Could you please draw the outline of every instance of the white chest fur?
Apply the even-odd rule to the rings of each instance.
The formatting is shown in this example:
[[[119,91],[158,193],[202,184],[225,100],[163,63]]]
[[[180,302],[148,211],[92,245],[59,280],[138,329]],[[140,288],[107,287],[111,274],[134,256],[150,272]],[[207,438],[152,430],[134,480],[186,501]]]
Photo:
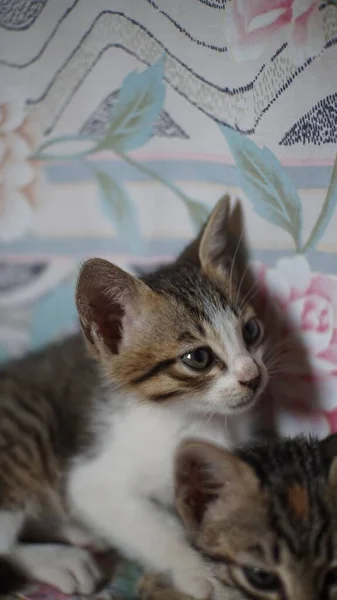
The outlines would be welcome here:
[[[185,541],[180,523],[164,506],[171,507],[173,500],[173,468],[175,452],[180,440],[193,437],[215,442],[223,446],[229,446],[233,443],[229,425],[222,419],[207,419],[182,413],[178,410],[135,404],[109,416],[110,424],[105,430],[100,450],[94,458],[82,460],[75,465],[69,479],[69,496],[75,515],[99,536],[103,536],[109,544],[115,546],[125,555],[140,561],[145,567],[155,571],[170,573],[174,583],[180,590],[198,598],[208,594],[208,576],[200,556],[195,553]]]
[[[160,500],[166,504],[170,504],[172,500],[172,490],[173,462],[176,449],[181,440],[194,437],[214,442],[229,447],[232,443],[232,435],[228,428],[228,423],[222,418],[209,420],[191,416],[177,411],[137,404],[109,417],[110,425],[104,432],[104,438],[101,442],[101,449],[94,459],[83,460],[75,466],[70,481],[70,497],[75,508],[81,503],[81,499],[92,491],[93,495],[104,492],[112,483],[117,490],[121,487],[126,488],[132,493],[154,499]]]

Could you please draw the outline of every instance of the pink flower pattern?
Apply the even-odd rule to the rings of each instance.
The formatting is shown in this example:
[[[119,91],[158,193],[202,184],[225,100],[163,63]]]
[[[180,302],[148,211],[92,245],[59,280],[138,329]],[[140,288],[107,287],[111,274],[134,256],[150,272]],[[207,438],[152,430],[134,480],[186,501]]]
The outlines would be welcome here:
[[[41,195],[41,186],[43,179],[41,168],[31,158],[37,144],[37,136],[30,118],[26,113],[25,102],[16,90],[1,90],[0,97],[0,243],[6,243],[18,239],[31,229],[33,222],[33,214],[40,201]]]
[[[226,6],[225,25],[226,40],[235,58],[239,61],[256,60],[262,53],[268,44],[274,42],[278,44],[288,42],[288,51],[294,62],[300,64],[310,57],[316,56],[324,49],[325,41],[323,22],[319,10],[320,0],[231,0]]]
[[[290,347],[280,352],[280,361],[282,392],[285,402],[285,409],[280,411],[279,419],[281,432],[310,430],[321,435],[337,430],[337,412],[336,408],[337,396],[337,281],[326,275],[312,273],[304,255],[282,259],[272,269],[260,264],[255,265],[256,272],[273,305],[278,305],[279,314],[285,316],[286,324],[281,336],[286,340],[289,334],[295,334],[302,347],[303,356],[299,356],[298,346],[293,355]],[[294,413],[307,409],[304,417],[294,417]],[[313,390],[316,399],[312,403]],[[286,354],[286,359],[281,363]],[[279,387],[277,397],[280,392]]]

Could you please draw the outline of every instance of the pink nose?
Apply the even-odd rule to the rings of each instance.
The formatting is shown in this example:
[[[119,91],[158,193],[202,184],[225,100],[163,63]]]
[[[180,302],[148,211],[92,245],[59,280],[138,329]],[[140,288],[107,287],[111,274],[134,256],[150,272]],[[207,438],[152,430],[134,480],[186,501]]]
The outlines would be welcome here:
[[[235,361],[232,369],[233,373],[236,377],[239,383],[248,387],[251,389],[256,390],[261,380],[261,372],[259,367],[255,361],[250,357],[238,357]]]

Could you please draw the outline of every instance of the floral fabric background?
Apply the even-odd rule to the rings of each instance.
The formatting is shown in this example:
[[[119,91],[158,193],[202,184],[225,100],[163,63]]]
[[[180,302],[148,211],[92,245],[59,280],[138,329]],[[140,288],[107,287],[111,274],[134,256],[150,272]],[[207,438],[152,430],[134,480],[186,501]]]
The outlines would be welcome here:
[[[285,377],[283,394],[290,401],[278,416],[280,430],[290,433],[304,429],[323,435],[337,429],[337,162],[337,6],[335,1],[305,0],[128,0],[0,0],[0,360],[9,360],[77,328],[73,285],[80,261],[89,256],[104,256],[129,269],[145,268],[170,259],[185,245],[224,191],[242,199],[248,238],[261,288],[267,290],[298,335],[308,357],[308,367],[292,371],[289,385]],[[314,384],[321,400],[304,415],[298,408]]]

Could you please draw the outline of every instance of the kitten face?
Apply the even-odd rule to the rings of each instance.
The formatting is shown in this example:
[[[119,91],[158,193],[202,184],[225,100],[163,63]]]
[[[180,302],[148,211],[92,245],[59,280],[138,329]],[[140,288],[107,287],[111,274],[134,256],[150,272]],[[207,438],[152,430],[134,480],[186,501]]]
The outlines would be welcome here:
[[[109,378],[142,400],[153,403],[174,404],[185,409],[210,414],[229,414],[243,411],[252,406],[267,383],[267,372],[263,362],[264,336],[262,325],[242,293],[233,268],[233,258],[228,249],[228,198],[220,201],[197,239],[175,263],[139,280],[134,278],[106,261],[95,259],[85,264],[79,278],[77,293],[77,305],[83,329],[91,349],[101,362]]]
[[[217,596],[228,600],[337,600],[337,511],[336,507],[337,463],[326,455],[326,443],[333,445],[337,453],[337,436],[332,436],[324,442],[307,441],[302,438],[281,441],[269,446],[256,447],[249,451],[233,454],[201,442],[185,443],[178,452],[176,467],[176,491],[178,511],[195,546],[210,564],[216,580]]]
[[[158,295],[155,308],[143,306],[142,313],[142,323],[133,327],[127,342],[121,347],[121,351],[114,373],[118,377],[121,372],[132,389],[150,402],[183,402],[185,407],[202,412],[227,414],[242,411],[253,404],[266,384],[267,376],[263,361],[263,329],[252,308],[248,305],[242,307],[232,302],[226,289],[227,281],[213,281],[194,266],[182,264],[170,267],[145,279],[146,284]]]

